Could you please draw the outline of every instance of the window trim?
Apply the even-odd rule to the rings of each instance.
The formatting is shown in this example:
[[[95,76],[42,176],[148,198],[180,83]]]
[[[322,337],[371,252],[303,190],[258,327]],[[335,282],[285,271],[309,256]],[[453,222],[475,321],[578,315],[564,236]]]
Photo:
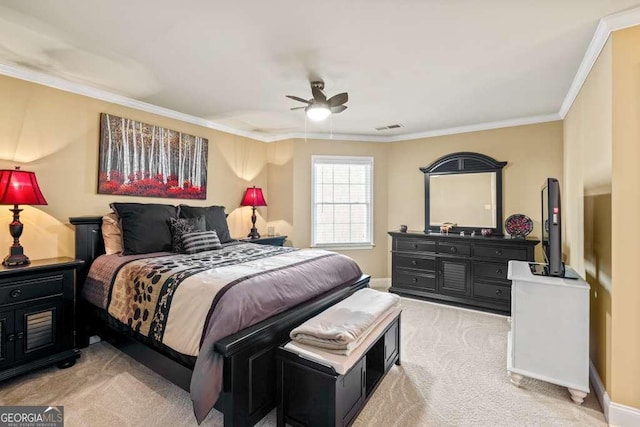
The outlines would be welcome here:
[[[374,238],[374,227],[373,223],[374,219],[373,215],[374,207],[374,156],[354,156],[332,155],[311,155],[311,196],[310,200],[311,208],[311,231],[310,246],[316,248],[340,250],[354,250],[371,249],[375,247]],[[368,242],[348,243],[343,242],[325,243],[318,244],[315,240],[316,222],[316,195],[315,193],[316,179],[315,167],[316,163],[335,164],[357,164],[370,165],[369,176],[370,189],[369,212],[368,224],[370,240]]]

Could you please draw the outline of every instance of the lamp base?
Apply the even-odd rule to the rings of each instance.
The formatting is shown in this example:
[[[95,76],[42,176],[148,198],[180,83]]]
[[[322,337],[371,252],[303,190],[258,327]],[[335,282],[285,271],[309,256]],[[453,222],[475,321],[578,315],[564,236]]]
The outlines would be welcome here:
[[[23,230],[23,225],[19,219],[19,215],[22,209],[19,209],[18,205],[14,205],[14,208],[9,210],[13,213],[13,220],[9,225],[10,233],[14,240],[12,245],[10,247],[10,254],[4,258],[2,265],[11,267],[26,265],[30,264],[30,260],[23,252],[23,248],[20,244],[19,239]]]
[[[257,228],[253,227],[250,232],[247,237],[248,237],[253,240],[255,239],[259,239],[261,237],[257,230]]]
[[[30,264],[30,261],[28,257],[22,253],[22,247],[18,248],[14,248],[12,246],[10,255],[6,256],[2,263],[5,266],[10,267],[26,265]],[[14,250],[18,249],[20,250]]]

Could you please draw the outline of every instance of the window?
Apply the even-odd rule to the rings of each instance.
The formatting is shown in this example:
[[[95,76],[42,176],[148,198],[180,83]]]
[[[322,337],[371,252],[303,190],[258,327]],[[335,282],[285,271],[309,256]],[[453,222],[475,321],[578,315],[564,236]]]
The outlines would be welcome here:
[[[312,246],[351,247],[373,246],[372,230],[373,216],[372,211],[373,157],[319,156],[312,156]]]

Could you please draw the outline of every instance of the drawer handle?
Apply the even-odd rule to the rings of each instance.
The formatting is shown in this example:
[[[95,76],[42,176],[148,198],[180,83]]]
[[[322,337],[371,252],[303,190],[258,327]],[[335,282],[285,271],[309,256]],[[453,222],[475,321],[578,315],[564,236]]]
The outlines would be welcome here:
[[[496,249],[495,254],[500,256],[501,254],[502,256],[502,252],[501,250],[497,250]]]
[[[9,342],[13,342],[15,340],[15,336],[14,334],[11,334],[7,335],[7,341]]]
[[[418,265],[417,264],[417,261],[415,260],[411,260],[411,264],[414,266]]]
[[[451,253],[455,253],[457,252],[457,248],[455,247],[451,247],[450,250]]]
[[[496,269],[496,274],[498,275],[502,275],[503,271],[500,269]]]
[[[20,289],[15,289],[10,292],[10,297],[13,298],[17,298],[22,294],[22,290]]]
[[[418,281],[418,279],[414,277],[413,279],[412,277],[412,282],[415,283],[419,282]]]
[[[497,291],[495,292],[497,296],[501,296],[503,292],[502,290],[498,289],[499,290],[495,290]]]
[[[20,340],[21,339],[24,337],[24,333],[22,332],[20,332],[16,334],[16,339]]]
[[[418,247],[418,245],[416,244],[412,244],[412,248],[415,249],[419,248]]]

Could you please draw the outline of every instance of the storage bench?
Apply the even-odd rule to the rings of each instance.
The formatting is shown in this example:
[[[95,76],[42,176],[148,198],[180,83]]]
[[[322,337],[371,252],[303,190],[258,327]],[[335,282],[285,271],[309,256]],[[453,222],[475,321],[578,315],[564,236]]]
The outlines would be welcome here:
[[[393,364],[400,365],[400,319],[401,309],[398,308],[378,323],[360,346],[347,356],[330,353],[320,349],[291,342],[277,348],[279,402],[277,412],[278,426],[282,427],[287,423],[294,426],[348,426],[353,422]]]

